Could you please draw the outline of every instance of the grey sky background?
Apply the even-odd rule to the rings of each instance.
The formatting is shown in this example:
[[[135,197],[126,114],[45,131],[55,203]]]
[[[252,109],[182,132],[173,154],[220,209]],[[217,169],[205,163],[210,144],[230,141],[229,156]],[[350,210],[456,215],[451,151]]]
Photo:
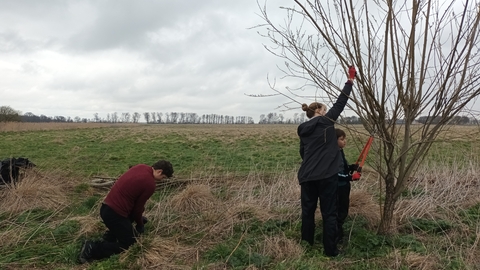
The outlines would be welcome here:
[[[24,113],[31,112],[37,115],[91,118],[97,112],[102,119],[112,113],[138,112],[142,114],[142,122],[144,112],[178,112],[235,116],[251,116],[257,123],[260,115],[275,112],[291,119],[295,113],[303,114],[299,104],[298,109],[284,112],[277,108],[289,100],[283,96],[263,98],[250,97],[245,94],[274,94],[266,80],[276,78],[276,89],[294,88],[303,85],[304,81],[279,79],[283,75],[276,66],[284,66],[283,61],[266,50],[262,44],[271,45],[267,39],[261,37],[253,27],[263,23],[256,0],[203,0],[199,1],[185,0],[168,1],[164,0],[41,0],[0,0],[0,106],[9,106]],[[285,6],[292,7],[295,2],[288,0],[258,0],[262,6],[266,3],[270,20],[282,25],[287,15],[280,7]],[[312,96],[316,89],[307,89],[305,96]],[[298,102],[309,103],[313,100],[297,98]],[[322,100],[329,108],[330,104],[327,100]],[[343,114],[353,115],[348,109]],[[478,110],[479,105],[471,102]]]
[[[261,43],[269,42],[257,35],[257,29],[248,29],[264,22],[258,15],[260,11],[255,0],[235,1],[231,0],[121,1],[52,1],[0,1],[0,105],[9,106],[24,113],[29,112],[39,115],[92,118],[94,113],[105,119],[107,113],[138,112],[186,112],[235,116],[252,116],[257,123],[260,115],[275,112],[290,117],[295,113],[302,113],[299,105],[298,111],[283,112],[275,109],[287,100],[281,97],[259,98],[249,97],[244,94],[273,94],[268,85],[267,75],[272,78],[282,75],[276,66],[282,61],[266,51]],[[281,20],[285,14],[278,6],[293,5],[291,0],[271,0],[267,2],[272,17]],[[277,87],[288,86],[288,82],[277,80]]]

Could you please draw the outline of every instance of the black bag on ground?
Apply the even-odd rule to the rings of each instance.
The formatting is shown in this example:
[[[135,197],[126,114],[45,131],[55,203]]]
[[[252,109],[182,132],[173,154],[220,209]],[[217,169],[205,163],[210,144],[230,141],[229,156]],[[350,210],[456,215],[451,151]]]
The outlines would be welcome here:
[[[20,174],[20,168],[21,168],[25,169],[30,168],[37,166],[26,158],[18,157],[20,158],[8,158],[0,161],[0,185],[3,185],[8,183],[17,182]]]

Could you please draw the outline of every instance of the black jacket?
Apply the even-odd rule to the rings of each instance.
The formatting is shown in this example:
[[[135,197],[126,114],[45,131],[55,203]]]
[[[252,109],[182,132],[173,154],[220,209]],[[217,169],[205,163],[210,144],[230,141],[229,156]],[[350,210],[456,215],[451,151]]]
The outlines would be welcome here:
[[[341,160],[340,169],[338,174],[339,182],[340,182],[339,185],[343,185],[346,182],[352,181],[352,176],[350,173],[351,168],[350,167],[347,160],[346,161],[345,155],[343,149],[340,149],[341,156]]]
[[[334,124],[346,105],[353,86],[353,84],[348,80],[337,100],[324,116],[318,116],[313,118],[306,122],[299,125],[297,131],[300,138],[300,154],[303,160],[298,173],[298,179],[300,184],[309,181],[314,181],[324,179],[332,176],[338,174],[341,160],[341,156],[338,146]]]

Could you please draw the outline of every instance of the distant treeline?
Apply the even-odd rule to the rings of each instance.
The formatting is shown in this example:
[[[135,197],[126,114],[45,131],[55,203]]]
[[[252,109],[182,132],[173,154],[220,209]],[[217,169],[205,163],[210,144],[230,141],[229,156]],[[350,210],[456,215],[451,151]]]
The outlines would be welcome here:
[[[200,116],[196,113],[172,112],[168,113],[154,112],[145,112],[142,114],[135,112],[131,114],[127,112],[125,113],[108,113],[105,118],[100,117],[98,113],[94,113],[94,118],[89,122],[112,123],[137,123],[141,121],[143,116],[143,122],[150,124],[254,124],[253,118],[245,116],[233,116],[213,114],[204,114]]]
[[[207,114],[199,115],[196,113],[172,112],[165,113],[159,112],[145,112],[142,114],[137,112],[131,113],[127,112],[123,113],[119,113],[115,112],[106,114],[106,117],[102,117],[97,113],[93,114],[93,118],[81,118],[77,116],[73,118],[62,116],[55,116],[51,117],[43,115],[36,115],[31,112],[22,114],[8,106],[0,106],[0,122],[36,122],[93,123],[134,123],[145,122],[149,124],[255,124],[253,118],[248,116],[233,116],[213,114]],[[258,124],[299,124],[309,120],[304,113],[295,113],[292,118],[286,118],[283,114],[271,113],[266,114],[261,114],[259,118]],[[455,116],[449,124],[461,125],[478,124],[477,119],[464,116]],[[349,124],[362,124],[362,119],[356,116],[349,116],[338,119],[338,123]],[[434,122],[440,121],[440,117],[430,118],[426,116],[422,116],[415,120],[421,124],[431,120]],[[404,120],[397,120],[397,123],[402,124]]]

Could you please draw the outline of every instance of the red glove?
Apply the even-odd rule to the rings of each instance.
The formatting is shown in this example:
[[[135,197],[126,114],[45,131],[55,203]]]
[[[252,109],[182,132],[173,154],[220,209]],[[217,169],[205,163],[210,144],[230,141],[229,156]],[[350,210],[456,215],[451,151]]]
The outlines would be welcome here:
[[[355,79],[356,75],[356,70],[354,66],[353,65],[349,67],[349,72],[348,70],[349,75],[349,79],[351,80]]]

